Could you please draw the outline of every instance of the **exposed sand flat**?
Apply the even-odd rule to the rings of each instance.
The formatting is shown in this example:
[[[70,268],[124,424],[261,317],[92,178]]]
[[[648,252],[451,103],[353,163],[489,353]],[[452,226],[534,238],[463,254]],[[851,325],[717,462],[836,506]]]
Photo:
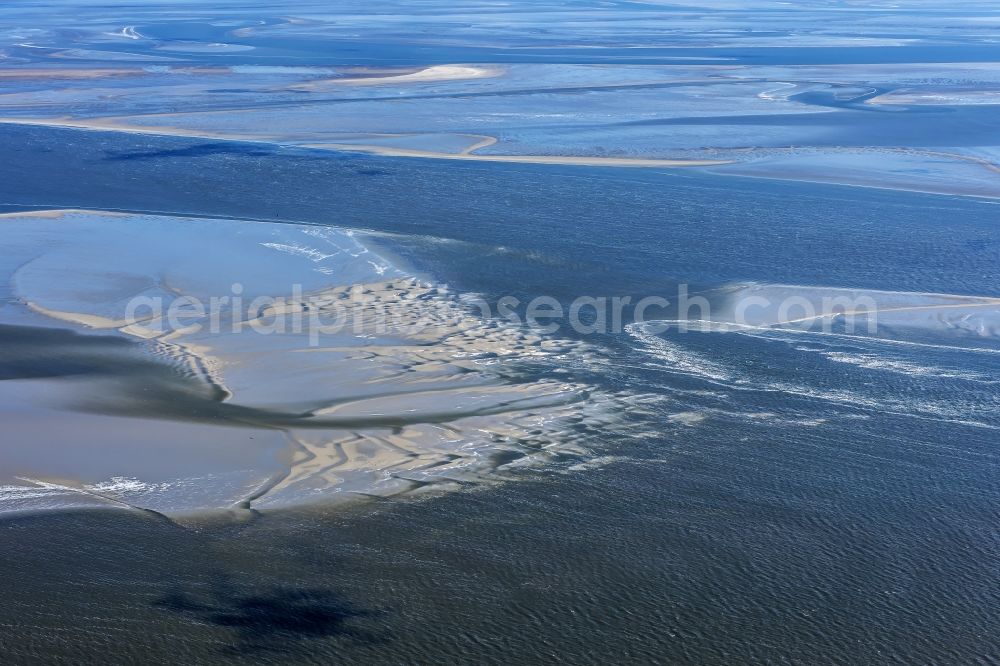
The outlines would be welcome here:
[[[347,143],[301,143],[303,147],[325,150],[362,152],[390,157],[410,157],[498,162],[562,165],[640,167],[684,167],[717,166],[733,163],[727,160],[685,159],[657,159],[572,156],[506,155],[482,155],[471,152],[497,143],[495,137],[483,137],[482,140],[458,153],[450,153]],[[243,135],[157,126],[123,125],[119,119],[26,119],[5,117],[0,119],[0,123],[71,128],[104,131],[118,131],[138,134],[180,136],[184,137],[268,143],[281,142],[279,137],[263,135]]]
[[[73,323],[93,329],[119,329],[139,323],[139,320],[127,319],[113,319],[83,312],[69,312],[52,309],[26,300],[25,305],[36,312],[61,321]]]
[[[313,91],[334,88],[340,86],[365,86],[465,80],[498,77],[502,75],[504,70],[498,67],[486,67],[466,65],[436,65],[412,72],[400,74],[379,75],[356,77],[346,77],[323,79],[287,86],[291,90],[308,90]]]
[[[177,136],[182,137],[269,143],[274,141],[270,135],[257,135],[247,136],[199,130],[192,130],[163,126],[141,126],[122,124],[118,118],[98,118],[88,119],[54,118],[38,119],[7,117],[0,117],[0,124],[8,124],[49,127],[61,127],[85,130],[132,133],[133,134],[161,136]]]
[[[333,228],[64,210],[3,216],[0,239],[15,259],[9,281],[20,302],[89,336],[56,329],[52,341],[37,333],[0,332],[48,359],[46,368],[68,367],[74,380],[56,375],[20,394],[31,410],[45,412],[38,457],[31,448],[18,448],[17,469],[43,484],[59,478],[59,487],[43,491],[5,479],[22,509],[40,492],[50,501],[146,508],[169,512],[201,508],[278,506],[361,494],[379,496],[491,479],[507,465],[535,464],[563,456],[586,456],[586,437],[619,424],[636,402],[569,381],[512,379],[505,373],[523,361],[601,365],[603,359],[581,342],[551,338],[522,327],[483,318],[453,293],[402,274],[347,233]],[[224,304],[217,322],[212,312],[196,312],[179,320],[132,309],[135,299],[201,299],[231,294],[234,280],[244,301]],[[102,436],[106,430],[122,434],[122,419],[144,429],[142,450],[128,451],[129,438]],[[89,464],[74,478],[71,464],[51,466],[48,460],[85,455]],[[170,444],[179,431],[201,447],[194,457]],[[0,467],[11,469],[13,453],[0,446]],[[213,448],[212,435],[223,427],[226,446]],[[161,455],[170,474],[151,477]],[[109,483],[119,489],[105,502],[99,494]],[[204,457],[212,459],[213,477],[204,477]],[[114,456],[103,453],[101,441],[114,442]],[[238,449],[242,439],[249,441],[250,458]],[[86,422],[87,437],[69,435]],[[218,256],[220,240],[226,238],[228,253]],[[18,393],[17,379],[1,387]],[[160,427],[164,422],[183,424],[183,429]]]
[[[301,448],[292,464],[288,475],[267,491],[271,499],[289,493],[299,496],[323,495],[324,489],[335,488],[384,496],[411,491],[426,485],[446,485],[448,481],[481,483],[490,479],[496,463],[491,460],[491,455],[500,454],[524,464],[538,463],[559,455],[586,455],[586,450],[572,445],[570,441],[562,442],[552,450],[546,450],[554,445],[538,435],[550,428],[553,421],[559,419],[572,420],[578,412],[574,406],[560,409],[525,410],[509,414],[502,421],[486,418],[470,418],[453,422],[447,426],[417,424],[397,430],[352,432],[337,436],[315,431],[294,431],[293,436]],[[467,445],[484,436],[491,441],[490,454]],[[265,496],[255,503],[266,507],[272,500]]]
[[[470,154],[476,151],[496,144],[499,140],[494,137],[486,136],[482,136],[481,140],[464,149],[461,154]]]
[[[3,117],[0,123],[63,127],[87,130],[267,143],[287,143],[320,150],[353,151],[384,156],[534,164],[653,168],[718,167],[726,174],[807,182],[828,183],[860,187],[992,198],[1000,198],[1000,189],[993,174],[1000,172],[1000,166],[983,157],[955,152],[883,147],[875,149],[830,147],[809,149],[752,148],[728,150],[729,155],[740,155],[733,159],[661,159],[572,156],[508,155],[483,155],[474,151],[497,144],[496,138],[483,135],[465,135],[471,140],[456,152],[414,149],[393,145],[378,145],[348,142],[315,142],[292,141],[277,135],[245,135],[161,126],[140,126],[124,124],[127,118],[78,119],[60,118],[36,119]],[[950,160],[960,168],[941,168],[936,171],[927,171],[926,158]],[[404,138],[417,135],[380,135]]]
[[[342,151],[356,151],[385,156],[400,157],[410,157],[516,163],[526,163],[560,165],[641,167],[685,167],[716,166],[733,163],[726,160],[676,159],[622,158],[589,156],[498,155],[473,154],[473,150],[492,145],[495,141],[488,143],[484,142],[461,153],[451,153],[349,144],[324,143],[320,144],[306,144],[306,147]]]
[[[329,145],[355,146],[360,150],[368,150],[372,148],[383,148],[387,150],[406,150],[419,152],[425,151],[428,144],[434,145],[435,149],[428,152],[446,154],[470,154],[476,151],[496,144],[499,140],[494,137],[485,135],[462,133],[348,133],[330,137]]]

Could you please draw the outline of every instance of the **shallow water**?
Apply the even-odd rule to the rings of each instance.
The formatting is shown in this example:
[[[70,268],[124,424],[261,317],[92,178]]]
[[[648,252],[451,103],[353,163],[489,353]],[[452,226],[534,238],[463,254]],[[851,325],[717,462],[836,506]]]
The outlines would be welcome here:
[[[308,1],[288,7],[248,0],[65,2],[0,6],[0,214],[0,272],[0,663],[341,663],[1000,664],[1000,408],[1000,295],[996,3],[693,0],[480,2]],[[251,294],[282,295],[295,281],[330,297],[337,283],[365,282],[373,299],[405,301],[408,318],[440,303],[438,337],[333,336],[321,353],[302,354],[302,337],[180,334],[167,347],[107,324],[135,294],[226,294],[235,279]],[[539,295],[565,310],[579,297],[629,299],[607,328],[586,308],[579,328],[500,327],[499,306],[515,298],[517,316]],[[635,169],[470,161],[490,157],[685,158],[734,162],[703,169]],[[19,210],[86,209],[72,214],[24,217]],[[424,158],[365,156],[388,147]],[[637,304],[651,296],[668,300],[641,313]]]
[[[793,329],[679,333],[674,327],[585,336],[611,359],[604,367],[570,366],[570,376],[610,391],[625,389],[664,396],[636,421],[633,433],[600,437],[588,457],[566,456],[537,471],[507,471],[516,482],[467,488],[440,497],[376,502],[344,512],[287,508],[241,523],[175,525],[125,512],[43,515],[0,522],[8,600],[0,614],[6,635],[0,649],[7,662],[28,663],[43,655],[123,661],[141,653],[148,660],[383,663],[387,661],[637,663],[995,663],[998,619],[997,348],[991,335],[970,335],[917,318],[897,320],[878,336]],[[2,171],[2,199],[9,206],[116,208],[364,228],[368,241],[459,291],[499,296],[673,296],[683,281],[721,305],[736,286],[758,283],[889,291],[908,303],[927,294],[998,296],[996,207],[976,200],[830,186],[730,179],[721,176],[520,165],[476,165],[347,156],[277,148],[206,147],[198,141],[4,127]],[[29,176],[55,160],[62,166],[45,181]],[[671,305],[656,320],[684,320]]]
[[[966,3],[959,9],[937,0],[893,6],[800,2],[753,6],[716,0],[685,7],[652,1],[614,2],[411,3],[387,0],[373,3],[299,2],[294,15],[265,3],[75,3],[73,12],[46,12],[44,7],[14,3],[0,8],[0,45],[9,67],[0,72],[0,123],[64,125],[269,142],[384,154],[452,155],[456,160],[553,161],[584,159],[614,166],[624,160],[656,160],[655,166],[711,162],[727,174],[997,198],[997,78],[994,7],[986,2]]]

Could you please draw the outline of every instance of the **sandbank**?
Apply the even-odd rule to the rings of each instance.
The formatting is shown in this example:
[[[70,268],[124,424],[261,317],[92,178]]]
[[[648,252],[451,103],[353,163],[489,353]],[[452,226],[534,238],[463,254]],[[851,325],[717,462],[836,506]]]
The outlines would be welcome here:
[[[498,479],[506,466],[538,464],[559,456],[584,456],[587,425],[607,429],[629,412],[628,401],[570,381],[509,379],[504,369],[571,357],[580,363],[598,362],[594,350],[579,342],[549,338],[529,329],[487,320],[464,306],[458,295],[410,276],[366,247],[355,234],[331,227],[85,211],[52,210],[2,216],[0,239],[14,256],[6,279],[15,297],[0,320],[0,332],[19,359],[45,358],[45,380],[36,379],[32,363],[17,365],[25,374],[2,383],[18,414],[19,447],[0,449],[0,467],[17,473],[1,480],[0,511],[99,505],[150,509],[173,516],[203,509],[234,511],[328,501],[340,497],[393,494]],[[236,282],[243,302],[227,301],[218,313],[195,311],[176,320],[133,307],[135,303],[233,296]],[[19,311],[49,320],[47,332],[17,324]],[[191,445],[173,445],[179,436]]]

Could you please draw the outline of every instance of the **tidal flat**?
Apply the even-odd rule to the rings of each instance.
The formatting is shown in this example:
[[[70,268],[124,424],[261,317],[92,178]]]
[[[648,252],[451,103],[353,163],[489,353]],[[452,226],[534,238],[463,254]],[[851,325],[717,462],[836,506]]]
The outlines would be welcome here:
[[[997,664],[1000,475],[1000,233],[997,223],[997,10],[989,3],[740,2],[339,2],[280,7],[253,1],[109,2],[0,6],[0,480],[0,660],[4,663],[346,663]]]

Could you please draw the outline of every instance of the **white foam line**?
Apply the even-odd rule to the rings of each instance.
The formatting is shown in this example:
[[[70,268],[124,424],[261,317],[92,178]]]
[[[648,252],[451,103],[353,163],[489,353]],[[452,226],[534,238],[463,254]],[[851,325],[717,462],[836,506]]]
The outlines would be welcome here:
[[[772,93],[781,92],[779,91],[787,90],[789,87],[793,89],[797,87],[797,84],[788,82],[780,82],[778,88],[771,89],[762,92],[757,95],[758,98],[773,101],[786,100],[787,96],[773,96]]]
[[[339,251],[332,254],[325,254],[314,248],[302,245],[291,243],[287,244],[283,243],[265,242],[259,245],[290,254],[305,257],[315,262],[319,262],[330,258],[341,252]]]
[[[945,379],[958,379],[987,384],[995,384],[1000,382],[992,380],[981,374],[973,372],[966,372],[933,366],[925,366],[896,359],[882,358],[875,354],[867,353],[853,353],[829,350],[815,350],[829,360],[868,369],[895,373],[907,376],[934,377]]]
[[[886,414],[932,421],[952,423],[997,431],[1000,427],[985,423],[958,418],[954,411],[932,403],[915,403],[911,405],[896,404],[894,408],[886,409],[885,401],[877,398],[867,398],[847,392],[838,392],[780,383],[754,382],[742,382],[729,376],[714,378],[727,388],[739,391],[758,391],[784,393]],[[757,337],[742,330],[729,330],[710,327],[721,323],[695,320],[661,320],[657,322],[646,322],[646,324],[661,323],[697,323],[709,325],[705,332],[726,332],[743,333]],[[796,333],[818,333],[814,332],[756,327],[724,323],[725,326],[732,326],[765,332]],[[683,358],[675,371],[698,376],[712,376],[703,374],[703,369],[693,365],[683,366]],[[628,332],[649,345],[648,338],[662,342],[660,338],[647,332],[640,334]],[[671,347],[665,360],[672,361],[676,356],[676,349]],[[918,413],[897,410],[902,407],[913,407]],[[859,336],[838,336],[864,340],[870,339]],[[950,350],[965,351],[965,348],[943,347]],[[986,350],[992,353],[1000,353],[1000,350]],[[666,371],[672,369],[652,367]],[[656,356],[656,352],[648,351],[652,355]],[[827,336],[836,334],[819,333]],[[637,328],[636,324],[628,325]],[[711,361],[705,361],[712,366]]]
[[[950,351],[992,354],[1000,354],[1000,348],[995,349],[926,343],[871,336],[842,334],[824,331],[805,330],[790,328],[780,328],[776,326],[759,326],[729,322],[706,320],[651,320],[644,324],[669,324],[685,325],[689,330],[706,333],[731,333],[751,335],[755,332],[764,333],[779,333],[808,336],[812,335],[823,336],[875,343],[880,343],[938,349]]]
[[[733,377],[726,369],[711,361],[693,352],[686,351],[668,342],[644,329],[645,324],[630,324],[624,328],[627,332],[645,345],[647,353],[658,360],[668,363],[671,367],[666,369],[674,369],[685,374],[692,374],[725,382],[732,381]]]
[[[19,480],[34,484],[38,488],[46,490],[55,490],[70,494],[84,495],[102,500],[130,509],[138,508],[122,500],[107,496],[101,493],[85,488],[77,488],[38,480],[27,477],[15,477]]]

